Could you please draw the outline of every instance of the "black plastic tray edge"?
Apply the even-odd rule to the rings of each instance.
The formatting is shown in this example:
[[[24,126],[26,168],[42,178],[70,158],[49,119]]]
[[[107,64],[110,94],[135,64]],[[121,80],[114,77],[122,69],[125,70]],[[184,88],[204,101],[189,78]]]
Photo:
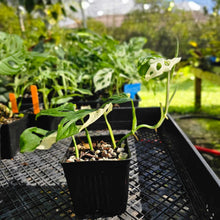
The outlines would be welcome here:
[[[178,154],[184,156],[184,159],[182,156],[182,161],[186,168],[190,176],[198,190],[204,202],[206,202],[206,207],[207,211],[214,214],[213,219],[220,219],[220,180],[212,169],[199,152],[194,146],[191,141],[171,116],[172,115],[168,115],[169,119],[170,120],[166,120],[164,126],[168,124],[174,128],[178,133],[179,137],[182,137],[186,143],[184,149],[178,146],[177,147]]]
[[[190,148],[193,152],[198,158],[202,163],[207,171],[212,177],[213,179],[216,183],[216,184],[220,189],[220,180],[212,169],[196,148],[194,146],[191,141],[188,137],[175,121],[169,113],[168,116],[168,117],[170,121],[172,121],[173,126],[175,126],[175,127],[178,131],[183,137],[189,146]]]

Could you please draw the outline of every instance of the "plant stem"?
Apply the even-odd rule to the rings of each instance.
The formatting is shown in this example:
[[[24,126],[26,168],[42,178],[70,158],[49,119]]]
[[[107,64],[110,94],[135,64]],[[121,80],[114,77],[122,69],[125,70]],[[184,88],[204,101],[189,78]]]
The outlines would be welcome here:
[[[43,92],[43,97],[44,107],[46,110],[49,109],[47,101],[47,97]]]
[[[116,149],[117,146],[116,145],[114,136],[110,123],[108,122],[107,115],[108,114],[104,113],[105,122],[106,122],[110,135],[112,141],[113,147],[113,149]]]
[[[134,105],[133,100],[131,100],[132,110],[132,118],[133,116],[132,125],[132,129],[129,133],[122,137],[118,143],[117,144],[118,146],[126,139],[130,136],[133,135],[137,138],[137,137],[135,134],[136,131],[142,128],[145,128],[157,130],[157,128],[161,126],[163,122],[167,117],[167,115],[169,107],[169,98],[170,82],[170,78],[171,72],[168,72],[167,80],[166,93],[165,110],[165,112],[163,111],[163,107],[161,103],[160,106],[161,116],[159,120],[155,125],[151,125],[143,124],[137,126],[137,121],[135,109]]]
[[[72,138],[75,150],[75,155],[78,160],[79,158],[79,152],[76,141],[74,136],[73,134]]]
[[[43,93],[43,99],[44,107],[46,110],[49,109],[48,102],[47,103],[48,96],[45,83],[43,85],[42,95]]]
[[[132,131],[135,133],[137,125],[137,124],[136,110],[135,109],[133,100],[131,99],[132,113]]]
[[[92,142],[91,137],[89,133],[87,128],[85,128],[85,130],[88,142],[89,146],[91,151],[95,151],[94,150]]]
[[[167,115],[169,107],[169,98],[170,84],[170,76],[171,72],[168,72],[167,81],[166,92],[166,96],[165,111],[165,117],[167,117]]]
[[[117,142],[117,146],[118,146],[125,140],[130,136],[133,135],[133,131],[131,131],[124,136]]]
[[[119,81],[118,83],[119,79],[117,77],[116,82],[116,94],[120,95],[119,94]]]
[[[89,133],[87,128],[84,128],[86,133],[86,135],[91,152],[92,151],[94,151],[93,145],[92,142],[91,137]],[[85,120],[81,119],[82,123],[84,123],[84,121]]]

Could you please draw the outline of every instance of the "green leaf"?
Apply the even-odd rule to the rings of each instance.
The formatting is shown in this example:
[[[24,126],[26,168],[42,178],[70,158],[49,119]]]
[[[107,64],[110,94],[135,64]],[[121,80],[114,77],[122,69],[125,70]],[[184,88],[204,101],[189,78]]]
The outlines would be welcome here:
[[[122,94],[116,95],[111,96],[107,102],[106,103],[112,102],[110,103],[114,104],[119,104],[129,102],[131,102],[131,98],[130,98],[124,93],[120,93]]]
[[[58,97],[54,97],[51,99],[51,103],[54,105],[55,104],[63,104],[68,102],[73,99],[72,98],[70,95],[65,95],[67,96]]]
[[[137,64],[138,68],[138,71],[141,76],[145,76],[145,75],[148,70],[150,66],[150,62],[148,62],[152,59],[159,58],[163,58],[160,56],[157,57],[153,56],[148,56],[144,57],[141,57],[138,61],[138,66]]]
[[[70,5],[70,8],[73,12],[77,12],[77,10],[74,6]]]
[[[67,138],[76,134],[79,133],[79,129],[77,125],[76,124],[76,119],[68,120],[70,119],[64,118],[63,118],[58,126],[58,130],[56,139],[57,141],[62,139]]]
[[[0,45],[0,52],[1,50],[0,59],[0,74],[5,75],[14,75],[18,73],[25,68],[24,67],[27,52],[24,48],[23,41],[19,36],[10,34],[6,34],[2,32],[0,32],[0,40],[1,38]]]
[[[80,93],[86,95],[84,94],[89,95],[93,95],[93,92],[92,94],[91,90],[81,88],[77,88],[74,90]]]
[[[111,68],[104,68],[95,73],[93,80],[95,88],[95,92],[96,92],[103,89],[108,87],[111,83],[112,73],[115,71]]]
[[[71,112],[74,111],[75,107],[76,106],[72,103],[68,103],[58,107],[45,110],[41,110],[36,116],[36,118],[41,117],[39,116],[46,115],[56,117],[64,117],[68,115],[70,111]]]
[[[82,119],[94,110],[90,109],[83,109],[85,110],[80,110],[73,112],[68,112],[64,118],[63,118],[58,126],[57,141],[65,138],[69,137],[78,133],[80,128],[78,127],[80,126],[76,125],[76,122]]]
[[[23,55],[21,51],[19,51],[15,53],[14,54],[4,58],[0,61],[0,75],[14,75],[18,73],[22,68],[25,62],[21,57]]]
[[[146,44],[147,40],[145,37],[134,37],[130,39],[129,43],[130,49],[139,51],[140,50],[142,49],[145,44]]]
[[[35,127],[31,127],[25,130],[24,130],[20,137],[20,152],[22,153],[27,152],[31,152],[35,150],[40,143],[42,139],[48,132],[47,130],[42,129]]]

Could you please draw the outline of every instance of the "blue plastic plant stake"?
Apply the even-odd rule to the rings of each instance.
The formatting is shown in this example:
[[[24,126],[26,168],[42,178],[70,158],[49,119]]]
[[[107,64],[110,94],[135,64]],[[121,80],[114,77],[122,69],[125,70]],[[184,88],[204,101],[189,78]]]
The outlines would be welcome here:
[[[141,84],[139,83],[135,83],[137,84],[125,84],[124,87],[124,92],[126,93],[130,93],[130,98],[134,99],[136,94],[137,94],[138,90],[139,92],[141,88]]]

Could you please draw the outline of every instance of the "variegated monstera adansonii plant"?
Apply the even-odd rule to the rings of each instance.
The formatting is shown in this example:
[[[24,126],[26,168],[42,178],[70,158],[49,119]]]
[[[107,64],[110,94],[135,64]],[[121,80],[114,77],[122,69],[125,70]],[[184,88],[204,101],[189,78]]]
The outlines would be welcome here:
[[[144,73],[145,80],[149,80],[162,75],[164,73],[167,79],[166,89],[165,104],[164,108],[160,103],[161,117],[155,125],[151,125],[143,124],[137,125],[137,121],[134,104],[132,99],[125,94],[115,95],[109,98],[109,101],[104,104],[103,106],[98,109],[86,109],[76,110],[74,104],[70,103],[65,104],[56,108],[52,108],[47,110],[43,110],[35,117],[39,117],[42,115],[47,115],[55,117],[62,117],[62,119],[58,126],[58,129],[55,131],[49,131],[35,127],[27,128],[22,134],[20,138],[20,142],[21,152],[32,151],[36,149],[48,149],[56,142],[60,140],[68,137],[72,137],[75,146],[76,158],[78,158],[79,154],[74,135],[84,130],[86,134],[90,148],[93,152],[93,148],[91,138],[87,129],[87,127],[93,123],[103,115],[111,137],[114,149],[122,143],[128,136],[133,135],[137,138],[135,134],[138,129],[143,128],[156,129],[160,127],[163,122],[167,117],[168,109],[175,92],[170,96],[169,92],[170,90],[170,85],[171,77],[173,73],[175,65],[180,61],[180,58],[166,59],[158,57],[146,57],[139,62],[138,71]],[[116,144],[114,140],[114,135],[109,122],[106,116],[113,110],[113,104],[126,102],[131,101],[132,107],[132,129]],[[83,120],[86,118],[86,121]]]
[[[138,68],[139,74],[144,76],[145,80],[145,81],[149,81],[151,79],[165,75],[167,81],[166,84],[165,106],[164,110],[163,107],[161,103],[160,104],[161,114],[161,118],[156,125],[151,128],[155,129],[159,128],[162,123],[167,116],[169,106],[175,94],[176,89],[170,97],[170,84],[171,80],[174,70],[175,65],[180,62],[181,58],[177,57],[172,59],[167,59],[159,57],[147,57],[139,60]]]

